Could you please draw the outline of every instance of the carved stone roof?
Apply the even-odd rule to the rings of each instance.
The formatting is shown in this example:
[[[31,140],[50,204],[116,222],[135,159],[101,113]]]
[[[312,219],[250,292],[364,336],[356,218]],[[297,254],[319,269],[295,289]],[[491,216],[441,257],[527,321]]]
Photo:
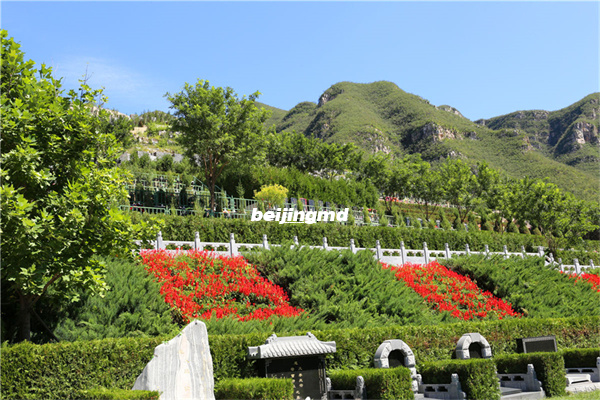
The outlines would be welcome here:
[[[264,345],[257,346],[248,348],[248,357],[252,359],[266,359],[290,357],[317,355],[332,353],[336,352],[336,342],[323,342],[317,339],[314,335],[309,332],[306,336],[302,336],[278,337],[274,334],[267,339]]]

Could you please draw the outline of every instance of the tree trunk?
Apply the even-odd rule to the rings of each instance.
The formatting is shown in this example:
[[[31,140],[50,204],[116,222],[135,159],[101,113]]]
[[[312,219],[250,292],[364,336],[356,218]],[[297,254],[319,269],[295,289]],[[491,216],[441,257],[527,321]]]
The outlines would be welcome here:
[[[31,298],[20,293],[19,294],[20,307],[19,318],[19,332],[17,340],[20,342],[25,340],[30,341],[31,337]]]

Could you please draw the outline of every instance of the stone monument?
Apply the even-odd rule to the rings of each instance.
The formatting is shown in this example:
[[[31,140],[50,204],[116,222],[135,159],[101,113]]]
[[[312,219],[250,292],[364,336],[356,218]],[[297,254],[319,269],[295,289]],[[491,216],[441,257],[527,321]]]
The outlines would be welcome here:
[[[195,320],[185,327],[180,334],[171,340],[156,347],[153,358],[146,366],[135,382],[133,390],[151,390],[161,392],[160,400],[181,400],[185,399],[198,400],[214,400],[214,384],[212,359],[209,347],[207,329],[203,322]]]

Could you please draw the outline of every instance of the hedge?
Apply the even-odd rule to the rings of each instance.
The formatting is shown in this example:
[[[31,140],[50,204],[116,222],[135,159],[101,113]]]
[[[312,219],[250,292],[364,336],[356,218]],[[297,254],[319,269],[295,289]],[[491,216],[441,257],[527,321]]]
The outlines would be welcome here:
[[[160,392],[156,391],[134,390],[119,389],[117,388],[110,389],[102,388],[94,388],[96,389],[83,390],[79,392],[79,399],[84,400],[159,400]]]
[[[339,370],[331,371],[327,374],[331,380],[333,390],[343,390],[354,389],[356,386],[356,378],[361,375],[364,379],[368,399],[397,400],[410,400],[414,399],[414,394],[411,389],[412,381],[410,369],[403,367],[398,367],[389,369],[375,368],[352,370]]]
[[[418,365],[418,370],[422,377],[423,384],[447,384],[451,383],[451,375],[455,373],[458,375],[462,390],[470,400],[499,400],[501,396],[499,382],[497,376],[495,362],[491,359],[472,359],[468,360],[446,360],[433,362],[429,362]]]
[[[294,399],[294,388],[292,379],[266,378],[258,378],[238,379],[235,378],[231,379],[225,379],[219,382],[215,386],[215,400],[243,399],[262,400],[290,400]]]
[[[101,386],[112,388],[130,389],[147,363],[153,356],[154,348],[169,337],[155,338],[127,338],[40,345],[22,343],[3,347],[0,362],[1,383],[1,397],[7,399],[27,399],[31,398],[58,399],[76,399],[80,390]],[[513,319],[504,321],[464,322],[451,324],[390,326],[377,328],[312,331],[321,341],[336,341],[337,352],[326,357],[329,370],[359,369],[372,368],[374,355],[380,344],[387,339],[401,339],[411,347],[418,363],[451,359],[458,339],[466,332],[479,332],[488,340],[494,355],[516,353],[516,338],[555,335],[559,349],[572,348],[588,348],[596,346],[600,339],[598,328],[600,317],[588,317],[553,319]],[[263,344],[270,332],[241,335],[215,335],[209,336],[215,379],[217,383],[226,378],[249,378],[259,376],[255,361],[246,358],[247,347]],[[305,335],[307,331],[297,332],[277,332],[278,336]]]
[[[582,368],[580,367],[595,368],[596,366],[597,358],[600,357],[600,348],[596,347],[597,348],[575,349],[565,349],[561,352],[565,363],[565,368]]]
[[[542,384],[542,386],[547,396],[558,396],[566,394],[565,364],[561,352],[538,352],[536,353],[514,354],[499,355],[493,358],[499,373],[504,374],[519,373],[517,374],[527,373],[527,364],[533,364],[538,379]]]
[[[472,251],[483,251],[486,243],[491,251],[503,251],[503,246],[507,245],[509,252],[520,252],[523,245],[528,252],[537,252],[538,245],[548,247],[547,239],[541,236],[507,233],[501,234],[485,231],[470,232],[435,229],[398,228],[375,226],[354,226],[331,223],[299,224],[283,224],[261,221],[254,222],[242,219],[203,218],[198,216],[153,215],[132,213],[133,220],[157,218],[163,222],[162,235],[164,240],[193,241],[195,232],[199,232],[201,242],[229,242],[229,233],[234,233],[237,243],[262,243],[263,234],[267,235],[270,243],[281,243],[292,240],[295,235],[301,244],[322,245],[322,237],[327,237],[329,246],[349,246],[350,239],[355,239],[356,247],[375,247],[376,240],[380,240],[381,246],[385,248],[400,248],[400,244],[403,240],[406,248],[422,249],[423,242],[427,242],[429,248],[443,250],[446,242],[452,250],[464,250],[467,243]],[[588,257],[600,264],[600,255],[597,251],[588,253],[574,252],[579,257],[582,264],[589,262]],[[600,241],[587,241],[580,246],[583,250],[600,250]],[[572,263],[571,251],[562,251],[561,255],[563,263]],[[559,243],[562,239],[556,239]]]

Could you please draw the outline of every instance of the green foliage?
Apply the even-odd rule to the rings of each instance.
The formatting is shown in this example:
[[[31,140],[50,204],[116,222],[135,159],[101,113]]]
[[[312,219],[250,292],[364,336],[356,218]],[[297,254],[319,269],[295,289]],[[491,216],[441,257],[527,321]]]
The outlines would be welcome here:
[[[7,399],[43,398],[48,399],[68,399],[79,398],[79,391],[98,386],[113,388],[129,389],[153,355],[154,348],[169,337],[157,338],[129,338],[40,345],[25,343],[3,347],[0,360],[1,396]],[[330,370],[373,368],[373,354],[384,340],[402,338],[412,349],[418,362],[450,360],[459,337],[466,332],[479,332],[488,340],[495,355],[516,353],[516,338],[549,335],[556,335],[559,351],[568,348],[586,348],[597,346],[600,336],[597,328],[600,321],[600,316],[581,318],[541,319],[514,319],[502,321],[466,322],[449,324],[388,326],[376,328],[311,330],[320,341],[336,341],[337,352],[327,356],[327,365]],[[242,335],[210,335],[209,339],[216,383],[227,378],[249,378],[258,376],[256,362],[246,357],[248,347],[263,344],[268,336],[276,331],[270,330],[262,333],[254,332]],[[305,335],[306,331],[277,331],[278,336]]]
[[[164,240],[176,240],[189,241],[193,240],[195,231],[199,232],[201,240],[207,242],[228,242],[230,233],[234,233],[237,243],[262,243],[262,235],[267,234],[270,243],[282,243],[298,236],[300,244],[321,245],[323,237],[327,237],[330,246],[349,246],[350,239],[354,238],[358,247],[375,247],[375,241],[379,240],[383,248],[399,249],[403,240],[407,249],[421,249],[424,241],[430,249],[443,250],[446,242],[452,250],[462,250],[468,243],[472,251],[483,251],[486,243],[491,251],[502,251],[505,244],[510,252],[520,252],[523,245],[527,252],[537,252],[538,246],[547,246],[546,238],[540,236],[515,234],[500,234],[485,231],[467,232],[460,232],[449,230],[440,230],[362,226],[356,226],[332,224],[289,224],[283,225],[261,221],[255,222],[241,219],[227,220],[202,218],[198,216],[181,217],[170,215],[153,216],[164,223],[162,231]],[[579,255],[580,260],[591,258],[596,262],[598,242],[583,242],[578,248],[589,251],[586,253],[566,251],[560,253],[565,264],[571,262],[573,255]],[[151,221],[153,217],[147,214],[132,214],[133,221]]]
[[[276,207],[283,207],[288,194],[288,189],[280,185],[274,184],[276,185],[268,185],[262,186],[260,191],[255,193],[255,199],[256,199],[265,203],[271,208]]]
[[[475,400],[500,400],[500,389],[498,379],[496,375],[496,367],[494,361],[490,359],[471,359],[469,360],[448,360],[425,363],[418,365],[418,370],[422,377],[424,383],[429,384],[447,384],[451,383],[451,375],[454,373],[458,374],[462,389],[466,393],[467,398]]]
[[[596,362],[598,357],[600,357],[600,348],[596,347],[595,348],[577,349],[564,349],[561,353],[564,360],[565,368],[582,368],[580,367],[596,368]]]
[[[341,390],[354,389],[356,386],[356,378],[361,375],[364,379],[368,399],[410,400],[414,399],[414,394],[411,389],[412,380],[410,370],[404,367],[399,367],[388,369],[379,368],[377,369],[373,368],[353,370],[339,370],[329,371],[328,375],[331,380],[333,390]]]
[[[252,93],[248,98],[239,99],[232,88],[211,87],[208,81],[199,80],[195,85],[185,84],[184,90],[173,95],[166,95],[177,118],[171,122],[171,130],[181,132],[180,141],[189,159],[194,160],[202,167],[211,195],[211,209],[215,208],[215,184],[222,172],[233,165],[241,165],[261,158],[264,151],[265,131],[263,124],[268,116],[268,111],[255,107],[255,101],[260,92]]]
[[[114,166],[120,151],[114,134],[103,125],[110,116],[108,111],[95,107],[96,101],[103,100],[101,91],[93,91],[83,83],[79,94],[72,90],[65,95],[58,80],[53,77],[51,69],[42,64],[38,72],[34,67],[34,61],[26,61],[19,45],[2,30],[1,124],[2,140],[2,184],[1,189],[3,268],[2,281],[3,289],[13,292],[18,297],[21,308],[19,319],[19,340],[30,339],[30,311],[41,296],[52,286],[59,288],[65,298],[72,298],[70,291],[76,289],[103,290],[104,268],[93,256],[120,253],[126,255],[134,240],[143,236],[126,215],[118,211],[117,207],[128,199],[124,186],[126,176]]]
[[[26,342],[1,349],[2,399],[30,399],[34,398],[53,399],[80,399],[80,391],[99,386],[110,388],[129,389],[134,385],[135,380],[152,357],[154,348],[162,342],[160,338],[129,338],[125,339],[106,339],[99,341],[83,341],[79,342],[37,345]]]
[[[455,258],[441,262],[445,265],[462,274],[467,275],[477,282],[478,286],[489,291],[496,296],[512,304],[515,310],[531,317],[543,318],[570,315],[590,316],[600,314],[600,293],[594,291],[589,283],[585,282],[574,283],[573,279],[551,267],[544,265],[544,260],[538,257],[516,258],[505,259],[501,256],[495,256],[487,259],[482,256],[472,256]]]
[[[109,288],[103,297],[82,293],[80,302],[74,304],[72,314],[60,322],[54,332],[59,339],[69,341],[124,337],[129,336],[154,336],[165,335],[179,329],[172,321],[170,309],[160,292],[160,285],[151,278],[140,264],[129,260],[109,259],[105,260],[107,267],[106,283]]]
[[[538,379],[541,383],[546,395],[550,397],[554,396],[565,395],[566,382],[565,377],[565,364],[561,353],[538,353],[516,354],[499,355],[495,356],[493,360],[496,364],[499,374],[516,373],[527,373],[527,364],[533,364]]]
[[[248,258],[269,280],[282,287],[290,294],[290,305],[304,309],[309,313],[311,320],[317,322],[322,321],[340,327],[360,327],[407,323],[434,323],[440,321],[440,316],[429,310],[420,296],[395,278],[392,271],[382,269],[380,264],[374,259],[370,251],[362,251],[354,254],[350,251],[323,251],[319,249],[291,249],[287,246],[281,246],[268,251],[246,253]]]
[[[93,389],[83,390],[80,393],[79,399],[84,400],[158,400],[160,396],[160,392],[156,391],[131,390],[112,388],[114,389],[98,388]]]
[[[215,397],[217,400],[244,399],[269,400],[294,400],[294,387],[291,379],[268,378],[257,378],[237,379],[233,378],[219,381],[215,386]]]

